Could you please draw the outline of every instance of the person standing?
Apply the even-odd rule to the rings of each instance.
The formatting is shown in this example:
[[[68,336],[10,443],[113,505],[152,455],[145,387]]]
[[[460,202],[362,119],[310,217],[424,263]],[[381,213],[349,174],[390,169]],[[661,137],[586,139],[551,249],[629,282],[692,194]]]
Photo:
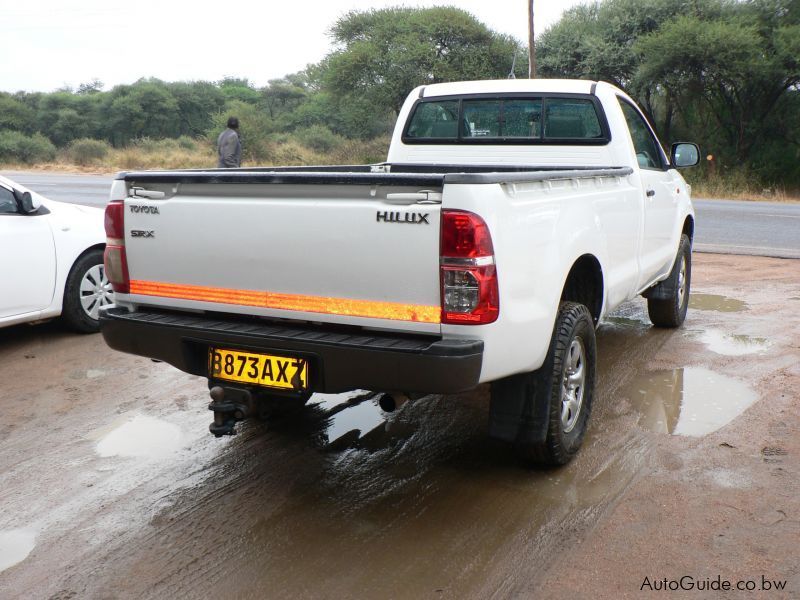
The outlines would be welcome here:
[[[236,168],[240,167],[241,161],[241,144],[238,132],[239,126],[238,118],[231,116],[227,122],[227,128],[219,135],[217,143],[218,149],[218,168]]]

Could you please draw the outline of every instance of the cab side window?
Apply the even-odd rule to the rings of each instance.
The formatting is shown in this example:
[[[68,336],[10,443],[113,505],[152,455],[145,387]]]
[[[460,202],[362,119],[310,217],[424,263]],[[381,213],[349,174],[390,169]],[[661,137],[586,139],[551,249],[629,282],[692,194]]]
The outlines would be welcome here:
[[[0,187],[0,214],[14,214],[18,213],[18,207],[16,201],[12,192],[1,186]]]
[[[644,119],[635,108],[620,98],[619,102],[631,135],[636,154],[639,167],[650,169],[662,169],[664,166],[662,155],[658,143]]]

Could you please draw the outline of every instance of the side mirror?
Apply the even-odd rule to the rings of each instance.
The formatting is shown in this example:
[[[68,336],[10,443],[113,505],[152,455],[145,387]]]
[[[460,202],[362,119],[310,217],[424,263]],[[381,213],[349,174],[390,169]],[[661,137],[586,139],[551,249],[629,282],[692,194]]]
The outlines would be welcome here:
[[[693,143],[686,143],[682,142],[672,144],[671,149],[671,164],[676,168],[682,168],[694,166],[698,164],[700,155],[698,146]]]
[[[36,212],[41,207],[41,203],[38,198],[34,198],[30,192],[22,192],[15,190],[14,194],[20,206],[23,213],[28,214]]]

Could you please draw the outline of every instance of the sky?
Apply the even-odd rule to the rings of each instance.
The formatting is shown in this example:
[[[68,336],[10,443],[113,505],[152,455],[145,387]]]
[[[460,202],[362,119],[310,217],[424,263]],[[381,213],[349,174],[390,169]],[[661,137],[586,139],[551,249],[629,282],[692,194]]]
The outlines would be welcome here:
[[[99,79],[107,90],[117,84],[133,82],[142,77],[155,77],[166,81],[219,80],[227,76],[246,78],[259,87],[269,80],[302,70],[307,64],[319,62],[332,48],[327,32],[336,19],[352,10],[376,9],[393,6],[424,7],[449,4],[468,11],[495,31],[509,34],[524,42],[527,38],[528,0],[364,0],[329,0],[325,1],[285,0],[214,0],[80,0],[0,0],[0,91],[49,91]],[[536,34],[556,22],[564,10],[586,0],[535,0]]]

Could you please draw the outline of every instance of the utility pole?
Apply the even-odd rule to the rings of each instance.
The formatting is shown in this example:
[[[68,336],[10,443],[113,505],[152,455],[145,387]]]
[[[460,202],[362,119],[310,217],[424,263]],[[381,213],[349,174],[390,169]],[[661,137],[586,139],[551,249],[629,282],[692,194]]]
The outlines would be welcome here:
[[[528,0],[529,18],[529,78],[536,78],[536,60],[534,34],[534,0]]]

